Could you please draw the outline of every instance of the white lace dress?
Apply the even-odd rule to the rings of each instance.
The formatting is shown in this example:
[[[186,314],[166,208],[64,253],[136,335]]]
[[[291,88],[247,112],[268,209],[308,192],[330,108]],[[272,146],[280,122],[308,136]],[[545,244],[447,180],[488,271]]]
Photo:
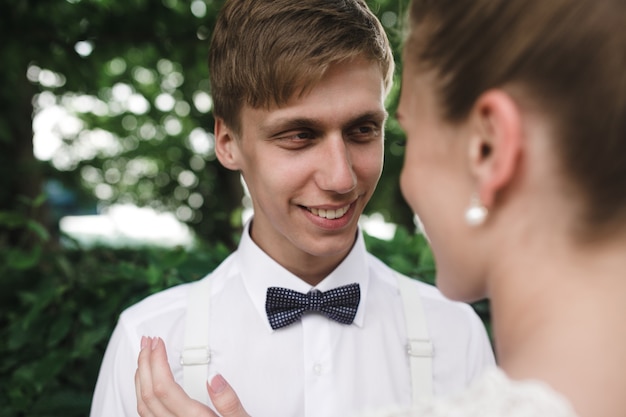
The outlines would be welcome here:
[[[542,382],[530,381],[512,381],[498,367],[488,371],[461,395],[447,399],[439,399],[432,402],[417,405],[409,410],[401,411],[382,411],[369,413],[361,417],[577,417],[572,407],[566,399]]]

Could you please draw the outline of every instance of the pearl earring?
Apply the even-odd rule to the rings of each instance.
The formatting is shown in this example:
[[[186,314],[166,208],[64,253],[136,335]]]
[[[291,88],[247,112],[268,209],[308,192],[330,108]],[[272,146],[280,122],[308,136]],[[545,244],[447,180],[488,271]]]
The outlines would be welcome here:
[[[465,213],[465,220],[468,225],[473,227],[478,226],[484,223],[488,214],[487,208],[482,204],[477,196],[473,195],[471,199],[470,204]]]

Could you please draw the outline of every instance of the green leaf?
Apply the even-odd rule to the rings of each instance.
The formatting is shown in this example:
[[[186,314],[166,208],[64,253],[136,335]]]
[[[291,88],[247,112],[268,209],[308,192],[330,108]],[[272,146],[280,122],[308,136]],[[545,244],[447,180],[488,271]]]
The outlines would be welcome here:
[[[60,341],[66,337],[70,330],[72,326],[73,320],[69,315],[65,315],[60,317],[55,317],[55,318],[50,327],[50,329],[47,344],[49,347],[54,348]]]
[[[9,268],[12,268],[18,270],[25,270],[29,269],[33,267],[37,264],[40,259],[42,251],[42,247],[38,245],[29,250],[24,250],[16,249],[9,251],[6,259]]]
[[[28,220],[26,225],[28,229],[32,230],[42,241],[46,241],[49,240],[50,236],[47,230],[44,226],[37,222],[30,220]]]
[[[26,218],[22,213],[15,212],[0,211],[0,225],[12,229],[23,226],[26,222]]]
[[[45,193],[41,193],[40,195],[36,197],[32,204],[33,207],[39,207],[47,200],[47,196]]]

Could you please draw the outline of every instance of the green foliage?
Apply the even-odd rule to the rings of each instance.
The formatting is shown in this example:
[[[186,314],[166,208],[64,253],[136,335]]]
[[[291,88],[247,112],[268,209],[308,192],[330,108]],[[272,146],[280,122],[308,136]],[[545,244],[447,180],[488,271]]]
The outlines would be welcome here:
[[[5,110],[0,117],[0,174],[0,210],[12,210],[11,198],[18,194],[33,196],[40,192],[45,180],[56,179],[81,199],[80,203],[97,201],[101,205],[130,203],[173,212],[200,235],[227,241],[240,224],[229,222],[231,212],[241,205],[242,190],[238,174],[225,169],[216,161],[212,146],[212,120],[206,60],[208,40],[220,2],[198,0],[130,1],[106,0],[29,1],[6,0],[0,18],[0,60],[4,63],[0,68],[0,106]],[[37,116],[51,110],[56,111],[55,122],[38,142],[58,145],[45,162],[35,160],[33,153],[33,112]],[[198,94],[204,103],[198,106]]]
[[[124,308],[153,293],[177,284],[198,279],[216,267],[228,255],[229,250],[224,244],[203,245],[192,252],[181,249],[160,249],[116,250],[99,248],[87,251],[67,250],[44,250],[42,245],[38,245],[40,256],[37,263],[16,263],[5,264],[0,287],[0,354],[3,360],[0,364],[0,417],[39,416],[87,416],[99,367],[108,340],[119,315]],[[1,254],[7,253],[4,247]]]
[[[45,202],[45,196],[41,195],[33,201],[23,196],[17,198],[17,209],[0,211],[0,230],[6,231],[0,235],[0,277],[6,269],[24,270],[31,268],[39,262],[42,250],[42,243],[49,241],[49,234],[46,228],[34,219],[34,212]]]
[[[388,241],[365,235],[365,241],[369,251],[386,264],[395,270],[406,275],[434,285],[435,279],[435,269],[433,256],[426,240],[422,234],[410,234],[404,227],[398,227],[392,239]]]

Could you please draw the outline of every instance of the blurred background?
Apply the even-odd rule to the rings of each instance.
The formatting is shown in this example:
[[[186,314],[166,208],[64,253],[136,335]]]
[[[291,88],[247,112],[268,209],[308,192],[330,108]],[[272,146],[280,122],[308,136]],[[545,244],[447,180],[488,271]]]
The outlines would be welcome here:
[[[212,104],[208,79],[207,52],[211,29],[222,2],[209,0],[2,0],[5,5],[0,22],[2,41],[0,79],[4,84],[0,97],[2,108],[0,124],[2,210],[24,209],[45,192],[46,200],[33,214],[58,239],[65,234],[78,239],[81,244],[89,243],[106,230],[115,231],[117,243],[125,244],[124,235],[137,244],[132,225],[142,226],[141,218],[151,215],[149,223],[165,223],[164,229],[147,231],[158,244],[186,243],[191,236],[234,243],[246,204],[239,176],[221,167],[214,155]],[[398,191],[397,176],[401,161],[400,132],[394,119],[388,126],[385,171],[380,186],[369,207],[369,213],[378,213],[387,221],[412,227],[412,218]],[[402,6],[399,1],[371,1],[398,51]],[[168,219],[182,223],[182,240],[169,240],[163,236],[174,228]],[[137,223],[119,224],[120,212],[125,216],[139,215]],[[392,111],[397,100],[397,88],[388,102]],[[108,219],[89,218],[85,215],[98,215]],[[152,210],[131,210],[133,206]],[[150,212],[168,215],[153,216]]]
[[[223,169],[214,155],[212,102],[206,61],[210,34],[222,0],[0,0],[0,349],[0,416],[87,416],[101,358],[120,311],[155,291],[205,276],[236,247],[243,222],[252,213],[238,174]],[[399,191],[398,178],[402,160],[402,134],[393,116],[387,126],[383,177],[362,221],[369,250],[399,271],[432,283],[434,272],[432,258],[422,235],[416,233],[412,216]],[[380,18],[394,46],[398,70],[405,0],[370,0],[370,6]],[[392,116],[397,104],[398,82],[387,102]],[[478,303],[477,310],[488,321],[487,306]]]

